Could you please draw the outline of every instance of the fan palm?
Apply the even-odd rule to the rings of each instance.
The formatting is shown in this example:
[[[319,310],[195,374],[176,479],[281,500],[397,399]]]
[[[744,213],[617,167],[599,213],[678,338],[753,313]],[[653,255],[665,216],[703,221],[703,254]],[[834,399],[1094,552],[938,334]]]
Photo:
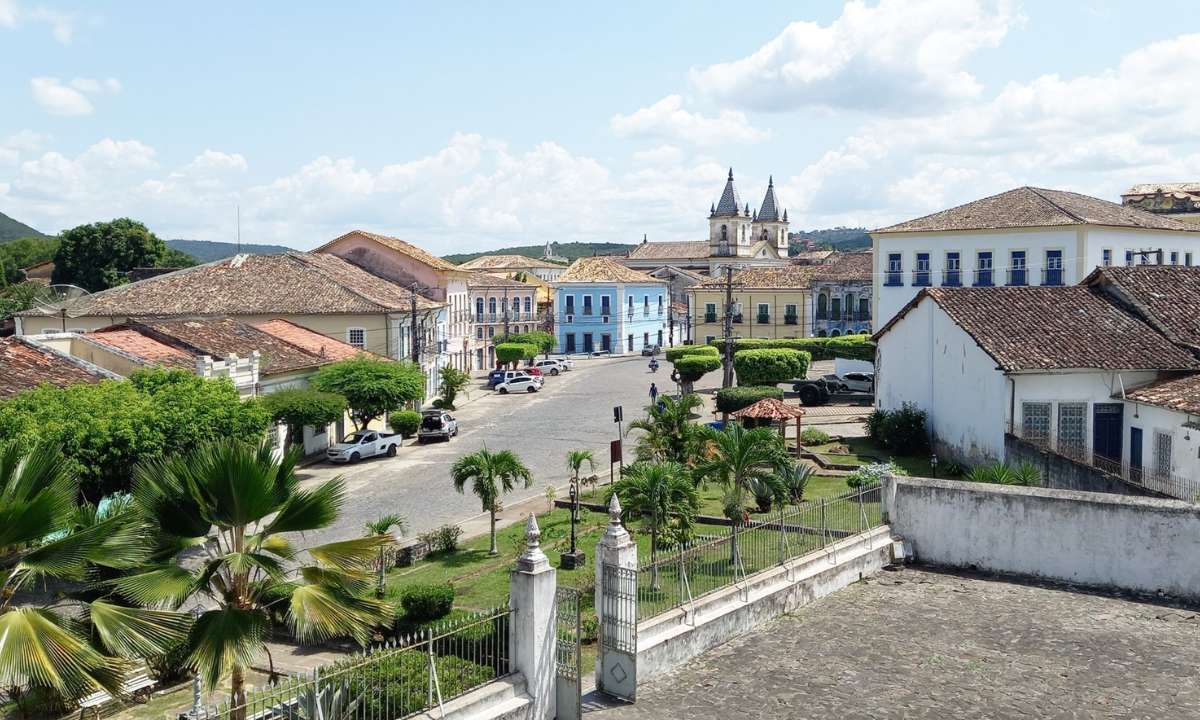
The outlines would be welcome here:
[[[675,462],[650,463],[638,461],[625,470],[621,480],[614,484],[612,491],[617,495],[625,512],[630,515],[640,518],[650,534],[651,569],[651,587],[658,589],[657,551],[661,534],[671,529],[683,537],[690,530],[699,504],[699,498],[694,484],[690,479],[684,466]]]
[[[457,491],[464,494],[467,481],[472,482],[472,492],[480,499],[483,510],[490,514],[490,544],[489,555],[498,555],[496,536],[496,512],[500,494],[512,491],[516,480],[522,480],[526,489],[531,486],[533,479],[532,472],[524,465],[516,454],[508,450],[492,452],[485,447],[475,452],[462,457],[454,463],[451,469],[451,476]]]
[[[580,475],[583,464],[586,462],[591,470],[594,470],[594,454],[591,450],[585,449],[577,449],[567,452],[567,464],[572,473],[573,484],[578,494],[580,486]]]
[[[364,527],[368,537],[373,536],[382,536],[388,539],[392,539],[390,532],[394,527],[401,535],[407,531],[407,524],[405,518],[398,514],[393,513],[382,516],[375,521],[366,523]],[[385,593],[386,570],[385,565],[386,545],[381,544],[378,549],[377,568],[377,579],[376,596],[381,599]]]
[[[639,460],[664,460],[687,464],[693,462],[698,454],[701,442],[700,426],[692,421],[692,412],[704,405],[698,395],[687,394],[677,399],[669,396],[661,396],[658,403],[646,407],[647,415],[631,422],[627,431],[640,430],[645,433],[638,439],[637,456]]]
[[[704,427],[702,431],[708,445],[706,456],[696,467],[695,476],[699,482],[719,484],[726,492],[723,502],[725,515],[732,521],[731,548],[731,561],[736,565],[738,561],[738,529],[747,520],[744,508],[748,498],[768,493],[774,500],[787,501],[787,488],[780,476],[791,470],[793,464],[779,435],[769,428],[746,429],[737,423],[731,423],[723,430]]]
[[[310,489],[301,489],[295,472],[296,451],[277,459],[269,447],[224,441],[199,447],[189,456],[150,461],[135,471],[134,497],[139,510],[159,534],[158,565],[113,582],[121,592],[140,603],[179,606],[190,600],[208,607],[195,622],[188,638],[189,660],[211,688],[228,674],[231,687],[231,720],[241,720],[245,714],[245,669],[263,649],[271,618],[283,614],[300,638],[320,640],[349,635],[365,645],[373,628],[391,618],[389,606],[369,596],[370,564],[379,548],[392,542],[389,536],[374,535],[307,548],[312,563],[288,571],[299,555],[286,535],[325,528],[335,520],[344,500],[344,487],[340,477]],[[176,556],[188,548],[203,548],[203,563],[195,570],[179,567]]]
[[[190,620],[184,613],[128,607],[105,586],[91,581],[97,569],[110,573],[136,567],[147,559],[151,548],[146,531],[127,503],[117,502],[102,510],[76,504],[77,482],[59,448],[40,444],[24,455],[16,442],[0,443],[0,683],[7,687],[47,688],[70,700],[103,689],[117,695],[129,658],[159,655],[186,636]],[[84,586],[84,595],[92,600],[72,607],[67,604],[40,605],[21,595],[21,590],[47,579]]]

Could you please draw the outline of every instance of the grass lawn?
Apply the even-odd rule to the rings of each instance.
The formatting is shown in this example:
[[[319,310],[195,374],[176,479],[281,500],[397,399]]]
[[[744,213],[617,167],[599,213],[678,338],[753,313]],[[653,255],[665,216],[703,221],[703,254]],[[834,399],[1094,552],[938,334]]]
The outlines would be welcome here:
[[[810,451],[820,455],[830,462],[852,465],[864,465],[876,462],[894,462],[911,476],[930,477],[934,476],[929,455],[909,456],[894,455],[874,443],[871,439],[864,437],[852,437],[836,443],[806,447]],[[835,454],[827,451],[838,446],[849,447],[850,454]],[[943,469],[939,471],[939,477],[948,477]]]

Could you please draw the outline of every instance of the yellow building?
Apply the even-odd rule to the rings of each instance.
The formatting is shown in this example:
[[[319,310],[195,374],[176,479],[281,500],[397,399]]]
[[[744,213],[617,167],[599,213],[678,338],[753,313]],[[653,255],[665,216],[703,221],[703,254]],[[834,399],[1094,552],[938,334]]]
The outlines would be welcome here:
[[[758,267],[735,270],[732,277],[732,297],[741,314],[733,314],[732,333],[736,338],[798,338],[811,336],[812,295],[811,290],[813,276],[820,270],[820,266],[789,265],[780,267]],[[726,300],[726,278],[723,273],[689,289],[694,341],[698,345],[724,336],[724,308]]]

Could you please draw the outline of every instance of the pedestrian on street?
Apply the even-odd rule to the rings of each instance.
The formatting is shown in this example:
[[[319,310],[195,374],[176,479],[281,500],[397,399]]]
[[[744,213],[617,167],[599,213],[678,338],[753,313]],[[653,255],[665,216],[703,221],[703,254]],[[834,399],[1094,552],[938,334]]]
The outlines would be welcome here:
[[[659,394],[658,388],[656,387],[655,383],[652,382],[649,390],[649,394],[652,404],[656,404],[658,394]]]

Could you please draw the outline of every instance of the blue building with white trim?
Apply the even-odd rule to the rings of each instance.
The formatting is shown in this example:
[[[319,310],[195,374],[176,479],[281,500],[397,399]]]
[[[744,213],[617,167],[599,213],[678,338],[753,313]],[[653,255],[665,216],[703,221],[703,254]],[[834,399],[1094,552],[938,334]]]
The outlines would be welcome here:
[[[600,256],[578,259],[553,284],[555,288],[555,324],[559,351],[566,353],[609,352],[615,354],[639,352],[645,347],[665,344],[670,301],[668,283],[623,265],[608,257]]]

